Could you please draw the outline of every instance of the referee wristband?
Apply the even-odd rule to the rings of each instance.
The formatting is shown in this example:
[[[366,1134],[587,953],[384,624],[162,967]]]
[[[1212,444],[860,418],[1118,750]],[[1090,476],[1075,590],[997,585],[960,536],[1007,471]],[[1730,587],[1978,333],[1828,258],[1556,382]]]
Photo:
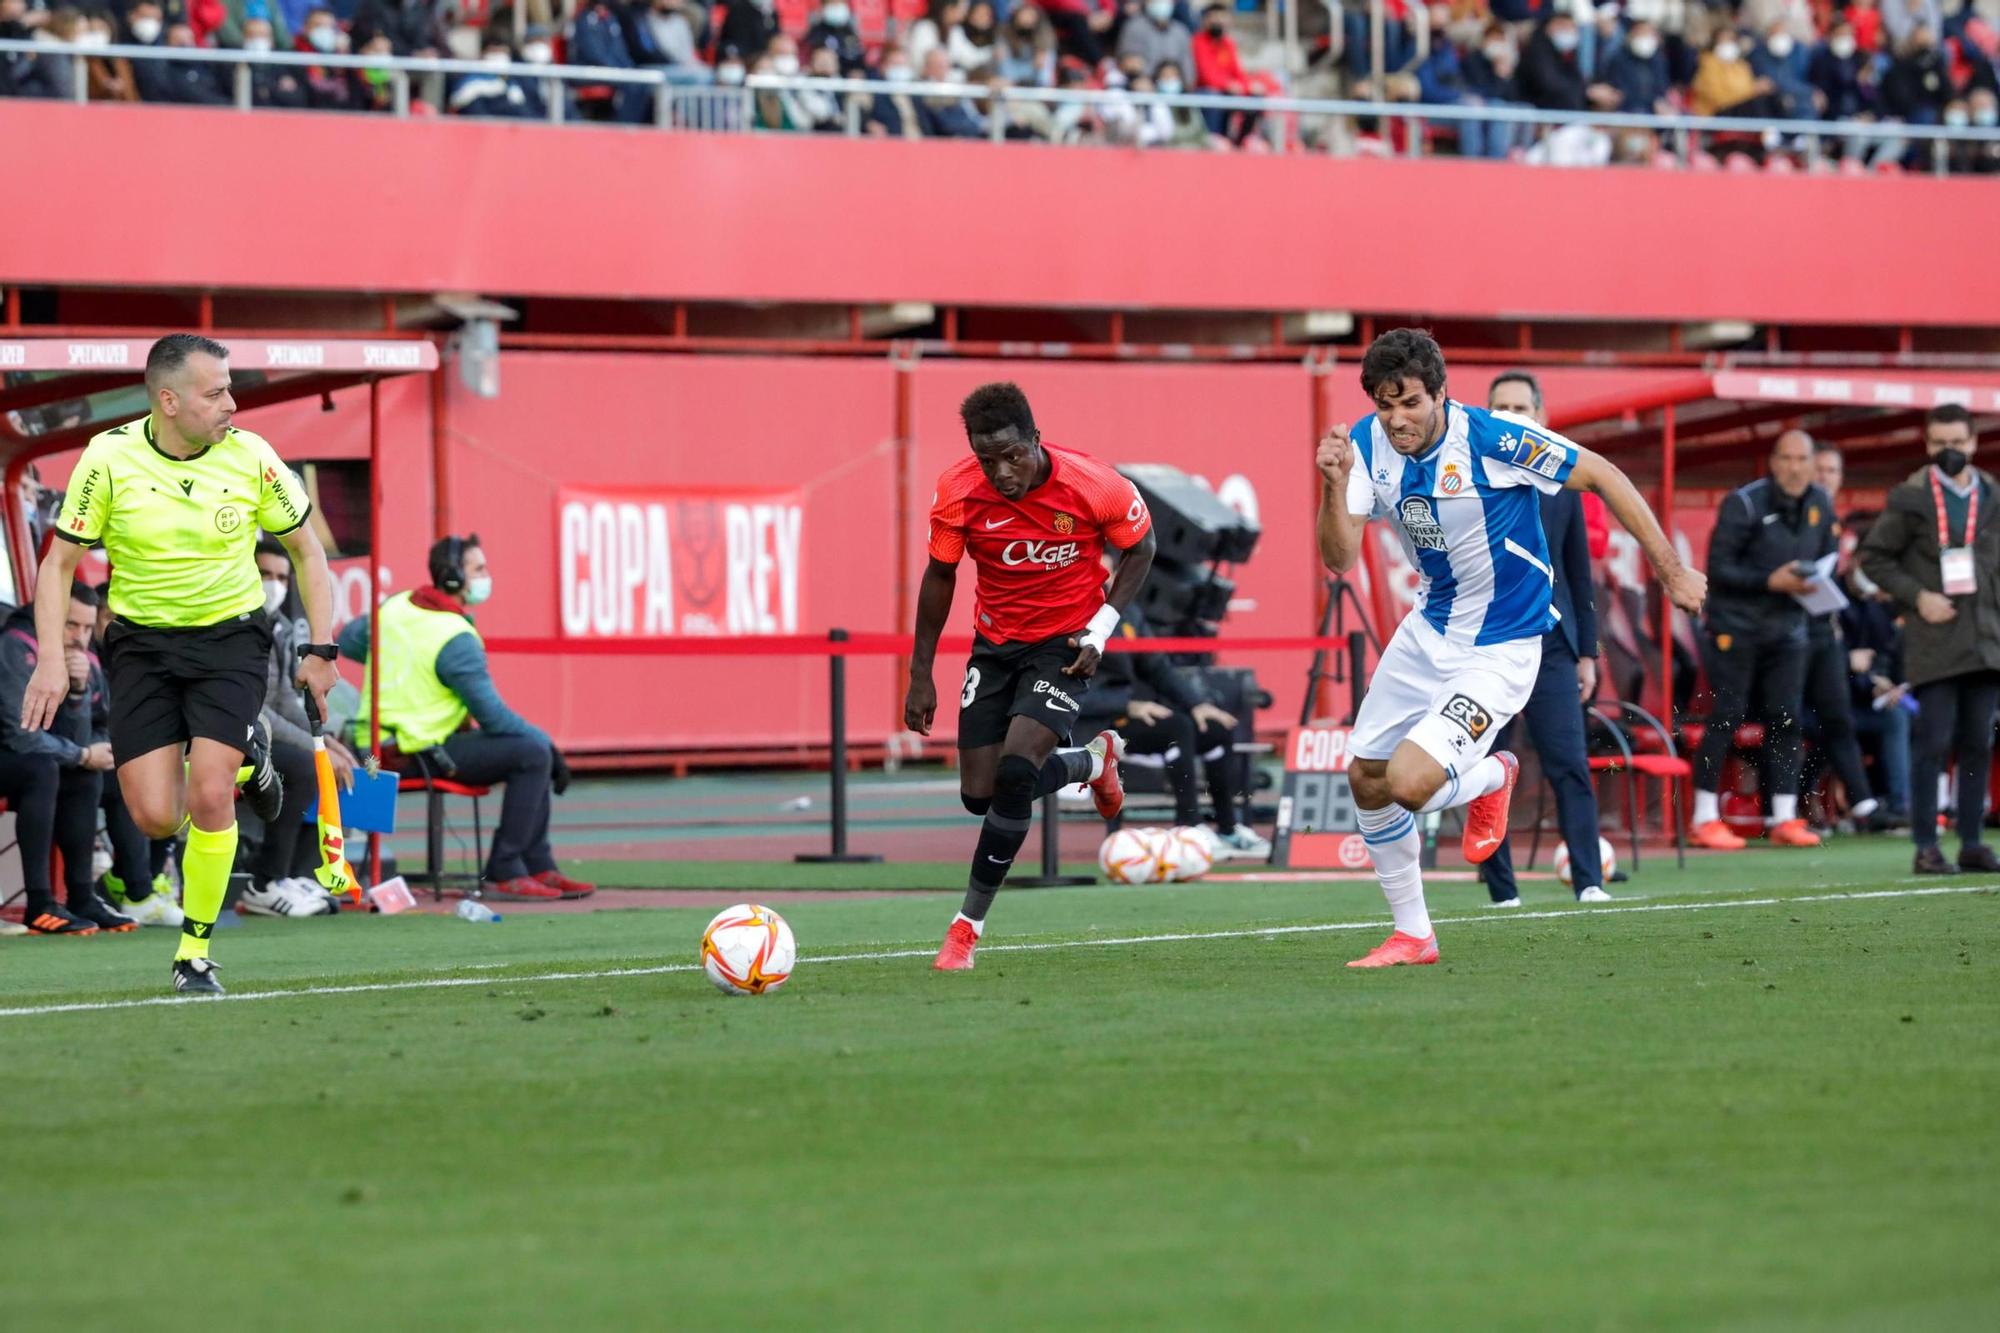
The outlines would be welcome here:
[[[1106,602],[1093,616],[1080,637],[1082,646],[1094,648],[1101,654],[1110,636],[1120,623],[1121,615],[1117,608]]]

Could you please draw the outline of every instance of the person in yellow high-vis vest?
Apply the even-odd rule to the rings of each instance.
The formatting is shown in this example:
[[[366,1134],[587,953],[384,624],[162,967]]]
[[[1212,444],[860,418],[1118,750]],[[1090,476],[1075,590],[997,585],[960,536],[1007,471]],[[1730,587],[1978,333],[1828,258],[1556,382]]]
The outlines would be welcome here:
[[[493,683],[484,647],[469,610],[490,598],[493,580],[477,535],[441,538],[429,551],[430,586],[390,597],[380,608],[379,716],[385,754],[390,763],[477,785],[505,784],[502,809],[482,876],[481,896],[509,901],[587,897],[595,887],[561,874],[549,844],[551,794],[562,794],[570,781],[566,763],[545,732],[509,709]],[[347,623],[340,635],[341,648],[354,662],[368,662],[370,623],[365,615]],[[377,702],[365,683],[358,735],[365,736]]]
[[[148,837],[169,838],[185,829],[183,922],[172,973],[173,988],[182,994],[213,995],[223,992],[208,952],[237,848],[236,790],[249,760],[248,798],[261,817],[273,817],[283,796],[259,720],[272,641],[254,550],[260,528],[280,540],[299,573],[311,642],[298,645],[294,682],[323,703],[336,678],[331,628],[331,578],[305,486],[263,438],[233,426],[236,409],[226,347],[198,334],[161,337],[149,350],[144,374],[149,414],[96,434],[74,466],[56,528],[57,541],[40,564],[35,598],[38,663],[23,695],[22,729],[48,727],[70,688],[64,661],[64,616],[75,571],[87,546],[102,544],[113,571],[107,597],[113,617],[105,634],[110,693],[109,733],[123,804]]]

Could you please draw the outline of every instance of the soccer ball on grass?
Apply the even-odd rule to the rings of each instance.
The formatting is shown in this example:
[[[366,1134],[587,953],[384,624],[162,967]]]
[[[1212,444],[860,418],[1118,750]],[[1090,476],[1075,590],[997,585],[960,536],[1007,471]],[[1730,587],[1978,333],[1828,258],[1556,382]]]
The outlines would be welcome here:
[[[711,921],[703,933],[700,951],[704,972],[715,986],[727,995],[762,995],[784,984],[797,961],[794,934],[782,917],[770,908],[754,904],[740,904],[724,910]]]

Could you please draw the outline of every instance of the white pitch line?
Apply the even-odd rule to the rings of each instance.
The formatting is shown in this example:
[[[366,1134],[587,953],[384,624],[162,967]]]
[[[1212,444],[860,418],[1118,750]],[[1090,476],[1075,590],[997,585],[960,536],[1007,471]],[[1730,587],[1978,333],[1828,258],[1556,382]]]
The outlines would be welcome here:
[[[211,997],[169,995],[134,999],[0,1008],[0,1019],[208,1003],[261,1001],[308,996],[373,993],[480,986],[503,986],[700,972],[700,964],[668,964],[654,966],[556,972],[517,976],[435,977],[391,982],[333,985],[232,993]],[[1997,885],[1954,885],[1917,888],[1684,903],[1639,904],[1540,911],[1517,910],[1435,920],[1435,925],[1482,925],[1563,918],[1584,920],[1619,914],[1689,912],[1812,903],[1889,899],[1991,892]],[[1383,920],[1360,921],[989,945],[984,945],[981,954],[1117,947],[1384,929]],[[802,957],[799,965],[892,960],[934,956],[933,947]]]

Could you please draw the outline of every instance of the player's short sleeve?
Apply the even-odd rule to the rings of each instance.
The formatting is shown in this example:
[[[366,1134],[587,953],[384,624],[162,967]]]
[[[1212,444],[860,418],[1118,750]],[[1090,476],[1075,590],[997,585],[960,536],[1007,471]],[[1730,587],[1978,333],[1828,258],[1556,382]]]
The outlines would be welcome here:
[[[72,472],[57,521],[56,532],[60,537],[85,546],[96,544],[103,539],[111,504],[112,476],[110,466],[111,450],[93,440],[80,456]]]
[[[951,489],[947,480],[941,480],[934,496],[929,522],[928,555],[941,563],[957,564],[965,553],[964,500]]]
[[[1142,541],[1152,527],[1150,512],[1135,484],[1114,470],[1107,467],[1091,471],[1089,494],[1093,518],[1100,526],[1109,545],[1119,550],[1128,550]]]
[[[262,437],[245,435],[245,439],[255,454],[260,474],[258,513],[258,525],[274,535],[284,535],[299,528],[310,514],[311,506],[302,481]]]
[[[1495,488],[1529,485],[1544,493],[1553,494],[1562,489],[1579,456],[1579,445],[1526,419],[1508,414],[1492,413],[1489,429],[1474,435],[1474,451],[1483,462],[1488,485]]]
[[[1357,451],[1352,459],[1346,482],[1345,507],[1348,514],[1355,517],[1367,517],[1373,514],[1377,499],[1368,465]]]

